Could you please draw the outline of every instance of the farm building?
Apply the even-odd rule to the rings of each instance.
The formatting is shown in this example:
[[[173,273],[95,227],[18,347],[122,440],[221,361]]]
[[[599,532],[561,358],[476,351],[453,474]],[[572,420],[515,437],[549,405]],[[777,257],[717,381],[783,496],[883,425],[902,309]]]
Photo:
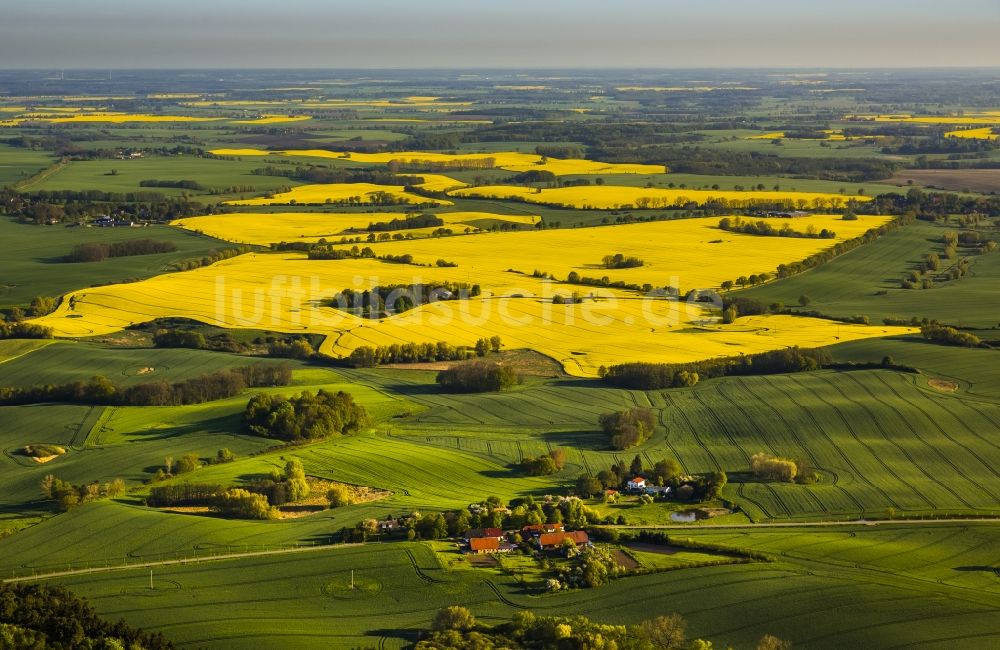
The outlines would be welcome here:
[[[572,531],[568,532],[557,532],[541,534],[538,538],[538,546],[543,550],[554,550],[562,547],[564,540],[568,539],[573,541],[578,546],[585,545],[590,543],[588,534],[584,531]]]
[[[492,538],[498,541],[504,537],[504,531],[498,528],[484,528],[480,529],[470,529],[465,533],[464,537],[467,541],[475,539],[488,538]]]
[[[626,487],[630,490],[645,490],[647,483],[645,477],[637,476],[627,481]]]
[[[545,524],[537,524],[527,525],[523,527],[521,532],[525,535],[537,536],[542,534],[563,532],[566,529],[562,523],[547,523]]]

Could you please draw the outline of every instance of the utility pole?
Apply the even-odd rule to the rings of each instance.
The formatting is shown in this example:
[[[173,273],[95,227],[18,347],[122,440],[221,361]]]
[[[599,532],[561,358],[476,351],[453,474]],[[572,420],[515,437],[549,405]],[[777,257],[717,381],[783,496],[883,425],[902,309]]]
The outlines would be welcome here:
[[[150,572],[150,583],[149,588],[150,590],[154,590],[153,574],[153,570],[151,567]]]
[[[351,588],[352,592],[355,588],[354,571],[352,568],[351,573]]]

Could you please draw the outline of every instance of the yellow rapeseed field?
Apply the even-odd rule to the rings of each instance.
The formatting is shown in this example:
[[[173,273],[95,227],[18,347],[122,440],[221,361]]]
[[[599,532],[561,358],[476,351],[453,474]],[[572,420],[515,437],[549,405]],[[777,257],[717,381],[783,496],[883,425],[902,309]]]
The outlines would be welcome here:
[[[789,316],[744,317],[729,325],[718,324],[718,311],[705,305],[644,298],[632,292],[550,282],[530,274],[540,264],[560,279],[570,271],[659,286],[710,287],[741,274],[766,271],[831,245],[831,240],[756,237],[718,231],[715,217],[595,228],[513,232],[371,244],[377,254],[411,254],[422,266],[391,264],[372,259],[312,261],[297,253],[248,254],[188,272],[165,275],[134,283],[90,288],[68,294],[54,313],[35,321],[54,328],[58,336],[101,335],[159,317],[186,317],[225,327],[269,329],[286,333],[307,332],[327,335],[321,351],[338,357],[360,346],[446,340],[456,344],[470,344],[482,336],[500,335],[508,348],[532,348],[557,360],[573,375],[593,376],[599,366],[636,359],[678,362],[799,345],[811,347],[862,338],[906,333],[909,328],[853,325]],[[480,283],[484,294],[474,299],[430,304],[382,321],[359,318],[321,303],[346,288],[363,289],[379,284],[438,281]],[[833,216],[810,216],[795,221],[836,228],[843,239],[885,221],[880,217],[861,217],[857,222],[840,222]],[[599,267],[601,256],[615,252],[643,257],[646,266],[612,271]],[[596,297],[574,305],[553,305],[552,296],[575,292]],[[440,269],[432,265],[440,257],[458,264]]]
[[[335,241],[346,234],[356,236],[370,224],[405,218],[407,213],[365,213],[284,212],[267,214],[259,213],[231,213],[185,218],[173,221],[171,225],[202,233],[215,238],[238,243],[264,245],[285,241],[314,242],[324,239]],[[395,232],[416,237],[428,236],[438,227],[450,228],[457,233],[462,233],[466,228],[479,229],[493,222],[505,222],[523,225],[534,225],[541,217],[528,215],[506,215],[478,212],[443,212],[436,214],[445,222],[444,226],[413,229]]]
[[[694,202],[700,204],[713,200],[724,200],[733,208],[751,207],[756,202],[783,202],[802,208],[840,207],[850,200],[863,202],[870,201],[870,197],[822,193],[785,191],[737,191],[647,188],[624,186],[584,186],[537,189],[533,187],[497,185],[473,187],[452,191],[452,196],[509,199],[517,199],[536,204],[589,209],[661,208]]]
[[[997,134],[992,127],[983,127],[985,128],[965,129],[950,131],[945,133],[945,137],[966,138],[971,139],[994,140],[1000,139],[1000,135]]]
[[[314,184],[298,186],[287,192],[274,194],[271,198],[263,197],[250,199],[227,201],[226,205],[249,206],[274,205],[335,203],[341,201],[347,201],[358,204],[372,204],[380,202],[375,195],[386,194],[403,203],[417,204],[454,205],[449,201],[425,197],[405,191],[403,186],[380,185],[368,183],[342,183],[340,184]]]
[[[446,154],[434,152],[389,152],[383,153],[335,152],[321,149],[311,150],[285,150],[280,152],[269,152],[261,150],[256,154],[249,153],[248,149],[217,149],[209,152],[217,155],[265,155],[276,153],[288,156],[328,158],[349,160],[361,163],[376,164],[387,164],[393,161],[414,164],[424,162],[438,164],[460,163],[479,164],[516,172],[523,172],[532,170],[547,171],[557,175],[583,174],[657,174],[666,172],[665,166],[627,163],[609,163],[579,159],[564,159],[544,158],[540,155],[516,152]]]

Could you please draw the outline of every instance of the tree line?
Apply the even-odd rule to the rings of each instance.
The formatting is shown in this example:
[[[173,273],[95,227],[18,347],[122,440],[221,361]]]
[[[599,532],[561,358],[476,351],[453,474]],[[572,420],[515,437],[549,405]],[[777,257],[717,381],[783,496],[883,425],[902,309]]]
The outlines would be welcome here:
[[[32,323],[0,321],[0,339],[50,339],[54,337],[53,328]]]
[[[633,389],[652,390],[690,386],[696,384],[699,380],[734,375],[757,375],[802,372],[811,371],[832,363],[832,357],[826,349],[804,349],[793,347],[791,348],[735,357],[718,358],[679,364],[634,362],[599,368],[599,373],[602,380],[617,387]]]
[[[824,228],[817,233],[812,225],[806,232],[793,230],[788,222],[784,222],[780,228],[776,228],[771,224],[763,220],[753,221],[745,221],[738,217],[725,217],[719,220],[718,226],[721,230],[761,236],[825,239],[832,239],[836,237],[836,232]]]
[[[291,382],[291,368],[283,364],[260,364],[221,370],[178,382],[157,381],[122,387],[103,376],[97,375],[88,380],[58,385],[39,385],[28,387],[0,387],[0,405],[18,405],[51,402],[122,406],[161,406],[195,404],[236,396],[248,388],[284,386]]]
[[[373,368],[381,364],[464,360],[473,358],[474,356],[483,357],[492,352],[499,352],[503,344],[499,336],[495,335],[489,338],[479,338],[473,346],[453,345],[443,341],[435,343],[408,343],[374,347],[368,346],[361,346],[352,351],[346,359],[347,363],[356,368]]]
[[[215,210],[201,203],[182,197],[169,197],[156,192],[140,192],[118,193],[95,190],[78,191],[64,190],[51,190],[23,193],[3,188],[0,192],[0,204],[4,205],[4,213],[17,218],[19,222],[42,224],[52,221],[64,222],[81,220],[90,217],[109,215],[136,220],[163,222],[185,217],[209,214]]]
[[[111,258],[166,253],[177,251],[177,246],[172,242],[149,239],[142,239],[128,240],[109,244],[96,242],[79,244],[75,246],[69,254],[64,257],[64,261],[73,263],[90,262],[99,262]]]

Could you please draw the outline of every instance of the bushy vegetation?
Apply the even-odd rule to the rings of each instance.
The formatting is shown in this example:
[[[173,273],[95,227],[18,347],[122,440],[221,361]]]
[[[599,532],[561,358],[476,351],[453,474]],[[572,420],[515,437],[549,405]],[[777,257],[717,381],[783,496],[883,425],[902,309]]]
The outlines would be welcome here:
[[[120,621],[113,623],[101,618],[89,604],[62,587],[51,587],[34,584],[0,584],[0,647],[14,649],[50,650],[77,649],[110,650],[120,649],[167,650],[175,647],[159,633],[149,633]]]
[[[557,448],[552,450],[547,454],[543,454],[537,457],[525,457],[519,466],[528,474],[532,476],[541,476],[550,475],[562,470],[565,466],[567,454],[564,449]]]
[[[644,261],[638,257],[632,256],[627,256],[621,253],[615,253],[617,254],[603,256],[602,265],[607,269],[623,269],[640,267],[644,265]]]
[[[396,218],[383,222],[373,222],[368,225],[367,232],[383,232],[422,228],[443,226],[445,222],[439,217],[433,214],[420,214],[418,215],[409,215],[401,219]]]
[[[965,347],[978,347],[983,345],[982,340],[977,336],[968,332],[964,332],[952,327],[935,324],[929,324],[921,327],[921,334],[926,340],[946,345]]]
[[[478,339],[473,347],[461,345],[456,346],[443,341],[435,343],[408,343],[374,347],[368,346],[361,346],[352,351],[346,361],[355,368],[371,368],[381,364],[465,360],[477,356],[484,356],[489,352],[498,352],[502,346],[502,340],[498,335],[488,338]]]
[[[250,399],[244,413],[244,422],[248,430],[256,434],[292,442],[321,439],[337,435],[348,435],[360,432],[370,425],[370,419],[365,408],[355,402],[351,395],[341,390],[335,393],[320,389],[314,394],[306,390],[290,399],[280,395],[258,394]]]
[[[0,321],[0,339],[49,339],[53,338],[53,331],[51,327],[43,326],[32,323],[18,322],[6,322]]]
[[[481,285],[461,282],[433,282],[427,283],[378,285],[367,290],[359,291],[348,288],[343,290],[326,303],[331,306],[364,317],[377,319],[406,312],[416,307],[433,302],[466,299],[479,296],[481,292]]]
[[[611,447],[620,450],[639,445],[647,441],[652,435],[656,421],[654,412],[649,408],[634,407],[627,410],[604,414],[599,417],[599,422],[604,432],[608,436]]]
[[[618,650],[708,650],[713,647],[711,642],[701,639],[687,640],[687,622],[678,614],[659,616],[634,625],[611,625],[594,622],[583,616],[539,616],[530,611],[519,611],[510,622],[490,627],[477,623],[471,612],[463,606],[452,606],[439,611],[434,619],[430,635],[415,644],[416,650],[485,650],[504,648],[515,650],[539,650],[555,648],[614,648]],[[787,650],[791,645],[772,635],[764,635],[757,644],[757,650]]]
[[[445,392],[466,393],[493,392],[506,390],[521,382],[521,377],[513,367],[496,362],[485,360],[475,360],[456,364],[438,373],[436,381]]]
[[[66,511],[78,505],[86,503],[103,498],[113,498],[124,494],[125,488],[124,480],[117,479],[103,484],[97,481],[87,484],[74,485],[49,474],[42,480],[41,485],[42,492],[47,500],[55,503],[61,511]]]

